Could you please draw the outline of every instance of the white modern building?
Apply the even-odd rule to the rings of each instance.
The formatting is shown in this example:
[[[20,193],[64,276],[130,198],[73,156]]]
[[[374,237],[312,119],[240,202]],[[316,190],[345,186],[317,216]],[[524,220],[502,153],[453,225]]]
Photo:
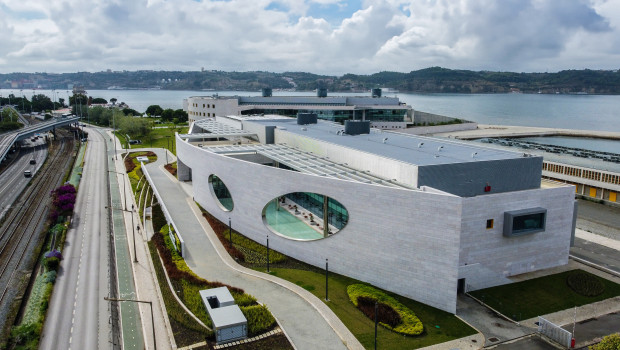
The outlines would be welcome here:
[[[268,235],[271,249],[322,268],[329,258],[329,269],[452,313],[456,312],[457,293],[511,282],[510,276],[567,264],[574,223],[574,186],[541,180],[542,157],[445,140],[370,129],[368,122],[349,121],[345,125],[319,120],[313,114],[300,114],[297,119],[277,116],[233,116],[202,119],[193,122],[190,134],[176,136],[179,180],[193,182],[194,199],[204,208],[224,223],[230,217],[236,230],[263,245]]]
[[[395,97],[389,97],[381,96],[381,89],[373,89],[372,96],[327,96],[326,89],[319,89],[316,96],[272,96],[271,89],[263,89],[262,96],[194,96],[184,100],[184,108],[188,113],[189,123],[206,118],[212,118],[217,116],[271,114],[293,117],[300,113],[316,113],[319,119],[343,123],[347,120],[357,120],[370,121],[372,127],[382,129],[403,129],[413,122],[413,109]]]

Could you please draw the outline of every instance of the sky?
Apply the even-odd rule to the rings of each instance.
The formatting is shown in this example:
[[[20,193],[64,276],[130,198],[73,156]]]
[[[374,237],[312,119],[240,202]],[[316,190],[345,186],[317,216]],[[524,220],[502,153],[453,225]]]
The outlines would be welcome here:
[[[457,69],[526,72],[555,72],[568,69],[620,69],[620,0],[350,0],[104,0],[0,0],[0,73],[23,72],[42,72],[55,73],[85,71],[154,70],[196,71],[201,69],[231,71],[301,71],[319,74],[342,75],[347,73],[368,74],[383,71],[407,72],[434,66]]]

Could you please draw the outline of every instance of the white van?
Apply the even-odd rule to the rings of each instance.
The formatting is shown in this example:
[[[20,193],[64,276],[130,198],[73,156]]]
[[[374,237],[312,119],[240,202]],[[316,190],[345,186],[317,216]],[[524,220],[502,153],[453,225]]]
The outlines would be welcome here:
[[[27,177],[31,177],[32,175],[32,174],[31,170],[25,170],[24,172],[24,176]]]

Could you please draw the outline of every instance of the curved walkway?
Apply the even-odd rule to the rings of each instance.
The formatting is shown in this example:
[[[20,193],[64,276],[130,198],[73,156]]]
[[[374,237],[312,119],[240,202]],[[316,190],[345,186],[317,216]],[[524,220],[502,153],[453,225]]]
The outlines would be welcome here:
[[[191,198],[186,195],[181,186],[163,167],[163,149],[148,149],[158,153],[158,161],[145,166],[171,215],[186,244],[186,261],[189,267],[200,276],[212,281],[217,281],[242,288],[254,296],[262,303],[267,305],[279,322],[296,349],[363,349],[362,345],[342,323],[326,304],[304,289],[294,284],[269,275],[245,268],[235,263],[225,250]]]

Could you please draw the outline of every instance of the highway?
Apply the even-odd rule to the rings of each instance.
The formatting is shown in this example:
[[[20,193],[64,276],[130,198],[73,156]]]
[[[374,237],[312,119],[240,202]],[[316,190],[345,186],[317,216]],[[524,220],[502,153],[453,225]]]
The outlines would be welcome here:
[[[64,253],[43,331],[39,349],[112,349],[112,340],[110,320],[110,303],[103,299],[109,295],[109,235],[107,209],[108,192],[107,181],[107,159],[104,139],[99,133],[90,128],[88,146],[85,157],[85,165],[77,197],[76,209],[72,225],[67,234]]]
[[[5,170],[0,176],[0,219],[3,217],[13,204],[15,200],[21,193],[31,179],[24,176],[24,170],[31,170],[34,175],[44,162],[47,156],[47,146],[41,136],[37,141],[33,142],[29,139],[22,142],[22,146],[21,153],[18,159]],[[29,163],[31,159],[35,159],[35,165]]]

